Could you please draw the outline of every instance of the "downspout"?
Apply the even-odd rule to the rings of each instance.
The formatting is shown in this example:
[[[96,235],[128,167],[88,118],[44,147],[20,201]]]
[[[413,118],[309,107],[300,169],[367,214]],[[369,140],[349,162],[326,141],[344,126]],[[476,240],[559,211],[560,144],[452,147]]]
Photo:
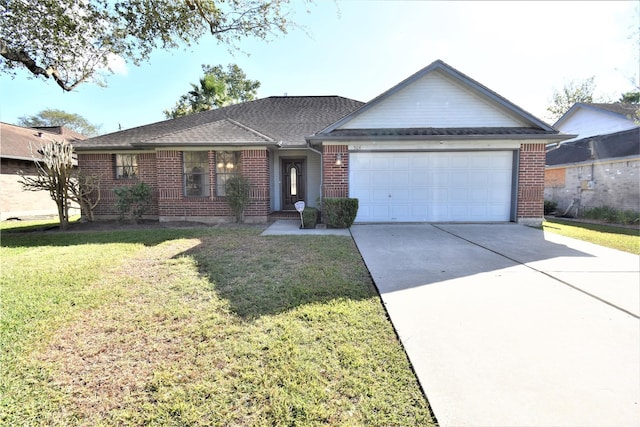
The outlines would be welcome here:
[[[307,140],[307,148],[311,151],[317,153],[320,157],[320,184],[319,188],[320,198],[320,206],[317,208],[321,211],[322,210],[323,194],[323,154],[322,152],[311,147],[310,143]]]

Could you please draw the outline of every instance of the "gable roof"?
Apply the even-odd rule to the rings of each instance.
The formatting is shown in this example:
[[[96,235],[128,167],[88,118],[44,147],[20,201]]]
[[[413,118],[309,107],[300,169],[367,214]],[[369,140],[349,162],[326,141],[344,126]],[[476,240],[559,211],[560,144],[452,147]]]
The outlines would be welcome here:
[[[616,103],[575,103],[572,107],[555,122],[554,127],[560,126],[572,116],[580,109],[585,109],[611,115],[615,117],[632,121],[635,119],[637,113],[640,109],[640,104]]]
[[[0,157],[13,159],[30,161],[36,158],[41,158],[37,151],[42,145],[53,140],[62,140],[72,143],[85,139],[86,137],[80,134],[62,126],[52,127],[39,127],[35,128],[23,127],[11,124],[0,122]]]
[[[392,96],[428,74],[438,72],[442,73],[451,79],[469,90],[483,99],[488,101],[500,109],[517,118],[528,126],[518,127],[517,135],[522,135],[522,129],[531,129],[531,135],[537,135],[541,134],[552,135],[558,134],[557,130],[547,124],[466,75],[440,60],[437,60],[380,95],[347,116],[325,128],[307,140],[318,140],[336,138],[342,138],[344,133],[339,132],[339,128],[380,104]],[[431,129],[430,136],[448,135],[454,133],[453,128],[424,128]],[[510,127],[501,128],[496,135],[508,135]],[[488,128],[477,128],[479,134],[487,134],[488,129],[499,129],[494,127]],[[375,134],[374,129],[360,129],[362,133]],[[463,134],[467,136],[473,136],[467,129]]]
[[[570,142],[564,143],[550,150],[546,154],[546,165],[550,166],[583,162],[591,160],[599,160],[629,157],[640,156],[640,127],[632,129],[604,135],[593,136]]]
[[[233,120],[225,118],[214,122],[207,123],[180,131],[163,135],[149,139],[149,143],[153,143],[154,145],[165,144],[197,145],[214,143],[235,144],[272,143],[277,142],[272,138],[258,132]]]
[[[100,136],[74,144],[76,151],[120,149],[140,149],[171,145],[210,145],[214,144],[273,145],[280,142],[284,146],[306,146],[305,137],[316,132],[360,107],[364,103],[339,96],[288,96],[286,97],[270,97],[185,116]]]

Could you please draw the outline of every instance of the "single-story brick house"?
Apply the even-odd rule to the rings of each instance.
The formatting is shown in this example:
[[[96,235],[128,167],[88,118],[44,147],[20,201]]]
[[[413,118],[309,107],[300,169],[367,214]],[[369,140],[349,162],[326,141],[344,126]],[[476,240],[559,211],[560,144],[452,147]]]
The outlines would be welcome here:
[[[576,137],[558,144],[551,144],[547,147],[545,179],[545,199],[556,202],[558,213],[569,215],[580,215],[584,210],[604,206],[617,209],[640,212],[640,125],[637,121],[640,105],[616,103],[577,103],[553,125],[562,132],[576,134]]]
[[[439,59],[367,103],[336,96],[288,97],[270,97],[100,136],[75,144],[80,167],[84,172],[99,176],[102,182],[102,198],[95,211],[97,218],[114,217],[114,195],[108,189],[143,181],[152,187],[155,194],[152,215],[161,221],[188,220],[211,222],[228,221],[232,216],[224,197],[224,183],[227,177],[240,171],[252,182],[251,203],[245,217],[247,221],[263,222],[273,212],[293,210],[295,201],[303,200],[310,206],[320,207],[323,197],[354,197],[359,199],[357,222],[402,221],[513,221],[539,224],[543,217],[543,201],[545,145],[569,138]]]
[[[71,143],[85,139],[87,137],[62,126],[30,128],[18,126],[6,123],[0,123],[0,220],[16,218],[20,219],[47,216],[58,216],[57,206],[47,191],[24,191],[23,186],[19,183],[20,177],[17,173],[22,170],[28,177],[37,175],[35,160],[40,159],[41,155],[36,152],[42,145],[54,140],[61,140]]]

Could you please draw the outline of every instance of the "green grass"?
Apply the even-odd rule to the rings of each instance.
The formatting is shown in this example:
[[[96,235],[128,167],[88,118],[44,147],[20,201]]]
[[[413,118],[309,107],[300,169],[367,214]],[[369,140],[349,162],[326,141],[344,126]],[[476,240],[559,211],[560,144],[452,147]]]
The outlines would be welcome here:
[[[566,221],[558,219],[547,219],[543,224],[543,229],[547,231],[611,248],[620,250],[640,255],[640,231],[637,229],[631,229],[607,225],[584,223],[572,221]]]
[[[14,232],[37,231],[59,228],[60,223],[58,218],[46,218],[48,219],[30,220],[9,220],[0,222],[0,231]],[[71,223],[78,221],[80,219],[80,215],[74,215],[69,218]]]
[[[434,425],[428,406],[351,238],[333,236],[260,237],[256,228],[195,229],[66,233],[2,233],[1,259],[0,368],[0,425],[353,425]]]

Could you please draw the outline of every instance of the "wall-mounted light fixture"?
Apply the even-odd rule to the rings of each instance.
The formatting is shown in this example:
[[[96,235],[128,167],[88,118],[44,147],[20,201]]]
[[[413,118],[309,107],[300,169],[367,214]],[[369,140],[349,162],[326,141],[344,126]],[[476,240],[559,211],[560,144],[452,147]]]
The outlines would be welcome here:
[[[337,166],[341,166],[342,164],[342,155],[341,153],[337,153],[336,156],[335,165]]]

